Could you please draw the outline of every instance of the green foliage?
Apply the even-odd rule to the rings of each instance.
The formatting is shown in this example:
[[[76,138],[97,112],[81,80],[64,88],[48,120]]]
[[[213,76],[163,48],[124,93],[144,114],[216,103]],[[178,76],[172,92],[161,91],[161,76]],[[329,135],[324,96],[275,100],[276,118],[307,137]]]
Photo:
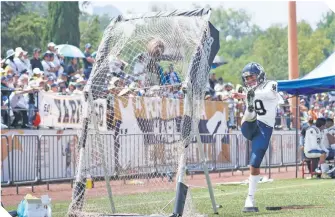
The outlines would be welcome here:
[[[80,47],[83,51],[86,43],[90,43],[92,45],[93,49],[97,50],[100,43],[102,37],[102,33],[100,30],[100,24],[99,17],[97,16],[95,16],[86,22],[82,21],[80,23]]]
[[[232,36],[234,38],[240,38],[247,35],[252,32],[253,27],[251,23],[251,17],[246,11],[241,9],[237,10],[231,9],[225,9],[221,6],[212,11],[211,21],[215,27],[219,29],[222,37]]]
[[[80,41],[79,21],[79,17],[80,11],[78,2],[48,2],[48,14],[49,12],[48,18],[46,40],[55,42],[57,44],[70,44],[79,47]]]
[[[8,36],[7,31],[8,26],[9,22],[24,11],[26,2],[3,1],[1,1],[1,2],[1,52],[2,56],[5,56],[6,50],[7,50],[11,48],[12,41],[10,37]]]
[[[274,25],[263,31],[257,26],[250,23],[250,16],[244,11],[231,9],[227,10],[221,7],[213,11],[211,19],[212,23],[220,30],[221,35],[219,56],[223,56],[229,63],[214,70],[219,78],[221,75],[225,81],[235,83],[241,83],[240,73],[245,64],[251,61],[259,62],[266,69],[268,79],[283,80],[288,79],[288,37],[287,26]],[[318,25],[317,29],[313,30],[310,25],[305,21],[298,22],[298,47],[300,76],[304,76],[315,68],[333,52],[335,36],[335,17],[333,12],[329,12],[323,18]],[[226,40],[226,36],[232,36],[230,40]]]
[[[27,14],[20,15],[10,21],[8,28],[6,32],[7,36],[11,39],[7,45],[6,43],[7,49],[12,48],[14,49],[19,46],[31,53],[32,53],[33,48],[38,47],[43,47],[43,36],[46,30],[46,19],[39,16],[39,14],[31,13]]]

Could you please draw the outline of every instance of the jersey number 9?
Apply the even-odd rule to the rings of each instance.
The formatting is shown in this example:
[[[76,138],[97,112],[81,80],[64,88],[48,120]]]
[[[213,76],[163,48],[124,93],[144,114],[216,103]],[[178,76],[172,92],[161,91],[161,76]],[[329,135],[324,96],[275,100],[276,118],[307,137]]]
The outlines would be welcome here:
[[[261,116],[266,114],[266,109],[265,111],[264,105],[262,101],[257,99],[254,103],[255,103],[255,111],[258,115],[262,115]]]

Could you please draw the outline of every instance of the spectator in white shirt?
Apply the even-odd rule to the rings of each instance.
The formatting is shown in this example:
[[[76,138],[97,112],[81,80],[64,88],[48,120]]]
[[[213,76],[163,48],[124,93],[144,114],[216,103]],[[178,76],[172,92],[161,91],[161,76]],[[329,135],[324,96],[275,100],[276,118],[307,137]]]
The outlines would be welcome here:
[[[54,54],[54,56],[53,61],[52,61],[56,69],[59,70],[61,67],[61,58],[59,57],[57,52],[56,51],[56,44],[52,42],[51,42],[49,43],[48,44],[48,51],[49,51]]]
[[[19,73],[18,68],[15,62],[14,61],[15,51],[12,49],[8,50],[6,53],[7,55],[5,63],[8,67],[9,65],[12,70],[13,70],[14,74]]]
[[[43,70],[45,74],[46,77],[47,75],[47,77],[51,75],[55,77],[55,78],[57,77],[55,73],[57,72],[57,68],[55,68],[54,63],[50,61],[53,54],[49,51],[48,51],[44,54],[42,64],[44,70]]]
[[[21,73],[26,70],[27,72],[29,69],[29,60],[28,63],[27,63],[24,56],[28,56],[27,55],[28,52],[24,51],[21,47],[17,47],[15,50],[15,56],[14,60],[16,67],[17,65],[18,72],[19,74],[23,74]]]

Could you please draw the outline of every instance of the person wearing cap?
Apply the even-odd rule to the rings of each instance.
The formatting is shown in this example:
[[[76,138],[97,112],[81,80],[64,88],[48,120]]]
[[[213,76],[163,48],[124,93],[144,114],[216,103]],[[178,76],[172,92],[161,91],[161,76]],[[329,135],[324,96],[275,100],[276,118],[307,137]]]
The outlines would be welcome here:
[[[34,68],[33,71],[33,75],[32,80],[36,80],[42,78],[42,75],[45,73],[38,68]]]
[[[44,69],[42,63],[42,61],[40,57],[41,51],[42,50],[38,48],[34,48],[33,53],[33,57],[30,61],[31,67],[31,69],[39,68],[42,72]]]
[[[47,92],[58,93],[59,92],[58,85],[57,83],[54,83],[50,85],[50,90]]]
[[[13,90],[9,87],[8,82],[7,76],[2,76],[1,79],[1,116],[3,120],[4,124],[6,124],[8,127],[10,124],[10,120],[9,111],[7,105],[7,101]]]
[[[54,74],[58,71],[55,67],[52,61],[51,60],[51,59],[53,55],[53,53],[49,51],[48,50],[45,54],[44,52],[42,64],[43,68],[43,70],[46,76],[53,75],[55,75],[56,78],[56,74]]]
[[[18,73],[18,68],[15,62],[14,63],[15,51],[12,49],[8,50],[6,53],[7,55],[5,63],[6,65],[13,69],[14,73]]]
[[[89,77],[92,70],[93,64],[95,61],[93,57],[91,55],[91,47],[92,47],[90,43],[88,43],[85,45],[85,49],[84,53],[85,57],[83,60],[84,64],[84,72],[85,78],[87,81]]]
[[[61,70],[62,66],[61,65],[61,58],[56,51],[56,44],[54,42],[50,42],[49,44],[48,42],[48,51],[50,51],[53,55],[53,59],[52,61],[54,66],[60,73],[63,72],[63,69]],[[59,71],[60,69],[61,71]]]
[[[23,71],[26,70],[30,69],[30,63],[26,61],[27,53],[29,52],[24,51],[21,47],[17,47],[15,50],[15,54],[14,61],[16,65],[18,70],[18,74],[22,74]]]

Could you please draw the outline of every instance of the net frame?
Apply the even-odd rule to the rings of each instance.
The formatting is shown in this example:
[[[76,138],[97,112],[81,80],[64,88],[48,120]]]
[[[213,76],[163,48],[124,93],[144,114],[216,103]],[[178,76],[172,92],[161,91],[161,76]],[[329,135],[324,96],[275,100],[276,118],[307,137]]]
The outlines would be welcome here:
[[[192,137],[195,136],[197,140],[197,144],[201,159],[201,163],[203,167],[214,213],[218,213],[217,207],[215,200],[204,152],[202,145],[198,128],[200,114],[203,101],[203,90],[205,86],[202,79],[197,80],[197,73],[201,72],[208,75],[209,71],[209,67],[199,69],[199,58],[203,57],[199,49],[203,48],[209,33],[205,31],[202,38],[199,41],[199,46],[190,65],[189,73],[187,84],[187,95],[185,105],[189,107],[188,112],[184,117],[182,131],[183,142],[182,153],[179,160],[179,165],[177,175],[178,182],[175,184],[183,183],[186,170],[186,148],[190,145]],[[79,161],[75,183],[73,191],[73,197],[69,209],[69,216],[83,216],[82,211],[84,200],[86,180],[82,172],[83,168],[86,142],[89,131],[89,124],[93,122],[93,128],[98,145],[99,151],[102,155],[102,166],[104,170],[104,178],[108,194],[109,203],[112,213],[116,213],[115,204],[113,200],[113,195],[110,183],[110,176],[108,175],[107,166],[105,165],[106,159],[102,145],[96,113],[90,102],[94,102],[96,93],[100,91],[91,87],[95,85],[98,73],[92,73],[84,90],[85,103],[83,105],[83,115],[82,128],[78,145],[79,149]],[[97,54],[97,61],[91,72],[96,72],[96,66],[102,63],[103,59],[100,57],[108,56],[109,51],[114,48],[110,48],[111,44],[108,39],[108,34],[117,22],[126,22],[131,20],[138,19],[161,17],[182,16],[207,16],[207,20],[209,20],[211,9],[200,9],[198,10],[180,12],[176,11],[172,12],[161,12],[126,18],[119,16],[112,21],[105,31],[104,36],[107,40],[102,42],[99,47]],[[214,57],[207,56],[208,63],[213,62]],[[173,216],[181,216],[183,213],[174,213]],[[175,207],[178,206],[179,201],[175,200]],[[176,191],[176,199],[180,192]],[[189,127],[183,125],[191,125]],[[210,50],[212,48],[206,47]],[[199,85],[199,80],[201,81]]]

